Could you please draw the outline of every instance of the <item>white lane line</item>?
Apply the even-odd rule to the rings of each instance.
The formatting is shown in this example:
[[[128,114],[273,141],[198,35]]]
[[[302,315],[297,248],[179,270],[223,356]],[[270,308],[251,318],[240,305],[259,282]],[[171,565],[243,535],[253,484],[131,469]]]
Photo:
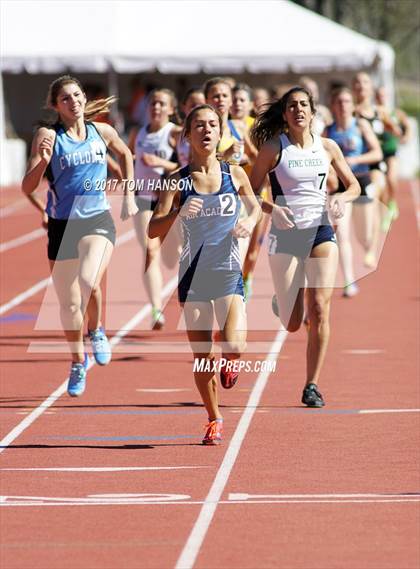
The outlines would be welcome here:
[[[385,350],[379,349],[345,349],[347,350],[342,350],[342,353],[348,354],[359,355],[366,355],[381,354],[385,352]]]
[[[115,472],[138,471],[172,470],[193,469],[212,468],[208,466],[151,466],[149,467],[52,467],[30,468],[0,468],[0,471],[32,471],[67,472]]]
[[[0,316],[3,314],[36,294],[51,283],[51,277],[46,277],[48,278],[43,279],[25,291],[13,298],[8,302],[0,306]],[[132,229],[118,237],[116,241],[116,246],[120,246],[130,240],[135,236],[135,231],[136,230]]]
[[[0,507],[39,507],[62,506],[66,507],[73,506],[100,506],[123,505],[130,506],[137,505],[148,506],[165,506],[174,505],[178,507],[182,505],[190,506],[203,505],[204,501],[189,500],[190,496],[184,495],[166,494],[162,495],[154,494],[139,494],[126,497],[115,495],[100,497],[77,498],[68,497],[62,498],[27,496],[0,496]],[[219,501],[218,505],[241,505],[266,504],[279,506],[303,504],[322,505],[336,504],[340,505],[371,504],[388,504],[415,503],[416,505],[420,502],[420,498],[402,498],[395,499],[344,499],[280,500],[234,501]]]
[[[399,493],[395,494],[382,492],[384,493],[345,493],[343,494],[339,493],[317,494],[268,494],[258,495],[243,493],[229,493],[228,500],[239,501],[256,500],[260,499],[271,500],[296,499],[346,499],[369,498],[391,499],[392,498],[404,499],[409,498],[420,499],[420,493],[414,494]]]
[[[0,244],[0,254],[11,249],[18,247],[27,243],[35,240],[43,236],[47,236],[46,230],[44,228],[40,228],[4,243]]]
[[[24,198],[13,203],[0,209],[0,218],[4,218],[11,215],[17,211],[24,208],[24,207],[30,203],[28,199]]]
[[[48,397],[35,409],[27,416],[8,434],[0,441],[0,454],[25,430],[40,416],[50,407],[54,404],[57,399],[66,392],[68,378]],[[151,304],[147,304],[114,335],[110,342],[112,346],[118,344],[124,336],[130,332],[135,326],[151,312]],[[174,276],[167,284],[162,291],[162,297],[164,298],[172,292],[176,285],[178,280],[178,276]],[[95,365],[95,361],[90,357],[88,366],[88,370]]]
[[[49,285],[51,281],[51,277],[46,277],[48,278],[43,279],[25,291],[19,294],[13,298],[8,302],[0,306],[0,315],[1,315],[22,303],[39,292],[40,291],[45,288]]]
[[[251,392],[246,406],[231,440],[223,460],[186,543],[176,564],[175,569],[192,569],[213,517],[245,437],[250,424],[270,375],[271,371],[265,371],[260,373]],[[279,330],[265,362],[275,362],[287,335],[284,330]]]

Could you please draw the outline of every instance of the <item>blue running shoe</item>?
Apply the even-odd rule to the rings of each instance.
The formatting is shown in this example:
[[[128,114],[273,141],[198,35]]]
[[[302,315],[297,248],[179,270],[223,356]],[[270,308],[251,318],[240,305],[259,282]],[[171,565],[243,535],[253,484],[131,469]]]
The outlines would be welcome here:
[[[82,395],[85,390],[86,384],[86,368],[84,364],[80,363],[72,363],[68,384],[67,391],[70,396],[75,397]]]
[[[96,330],[88,332],[91,341],[93,353],[95,360],[97,364],[103,366],[108,364],[111,360],[111,347],[107,338],[104,330],[102,326]]]

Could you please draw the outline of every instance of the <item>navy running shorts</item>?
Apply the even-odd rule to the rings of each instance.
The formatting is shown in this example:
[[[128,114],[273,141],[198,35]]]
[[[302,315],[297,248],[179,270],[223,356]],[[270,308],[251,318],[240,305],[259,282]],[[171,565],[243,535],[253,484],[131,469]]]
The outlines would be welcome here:
[[[88,235],[96,235],[106,237],[114,246],[116,237],[116,229],[110,212],[108,210],[96,215],[88,218],[80,219],[56,219],[49,217],[48,222],[48,259],[53,261],[60,260],[76,259],[79,255],[78,250],[78,244],[81,239]]]
[[[238,271],[200,269],[189,266],[185,271],[180,266],[178,290],[178,298],[180,303],[191,302],[209,302],[218,298],[234,294],[244,297],[242,272]]]
[[[322,226],[304,229],[275,230],[271,229],[268,236],[269,242],[269,255],[273,255],[279,253],[287,254],[302,258],[307,258],[310,254],[313,248],[325,242],[332,242],[336,243],[336,238],[335,233],[331,225],[320,225]]]

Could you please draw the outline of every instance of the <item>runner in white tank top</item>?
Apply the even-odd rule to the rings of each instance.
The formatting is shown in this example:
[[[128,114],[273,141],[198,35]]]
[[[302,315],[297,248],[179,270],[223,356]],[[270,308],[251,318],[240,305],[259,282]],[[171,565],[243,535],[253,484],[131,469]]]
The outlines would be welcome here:
[[[143,181],[138,192],[138,198],[153,201],[158,200],[159,184],[166,172],[172,171],[172,164],[177,165],[175,162],[170,162],[175,149],[171,144],[171,134],[177,127],[173,122],[168,122],[157,131],[150,131],[150,124],[146,125],[139,130],[135,139],[134,145],[135,165],[134,172],[136,181]],[[147,164],[148,161],[147,154],[160,159],[157,163],[169,162],[166,168],[162,165],[151,166]]]
[[[330,161],[344,185],[345,191],[330,198],[329,211],[333,218],[343,217],[346,202],[354,200],[360,193],[360,187],[336,142],[312,135],[311,126],[315,110],[310,92],[301,87],[293,87],[258,117],[253,133],[253,142],[260,150],[251,175],[252,188],[258,193],[264,182],[266,175],[270,175],[274,204],[262,200],[263,211],[272,215],[272,226],[270,232],[269,257],[280,319],[289,332],[298,331],[303,319],[305,286],[308,286],[308,298],[307,314],[310,324],[308,335],[306,382],[301,401],[309,407],[322,407],[324,402],[317,385],[329,338],[329,309],[338,261],[338,251],[333,230],[329,222],[326,210],[326,180]]]
[[[285,205],[292,211],[294,224],[299,229],[305,229],[319,226],[326,206],[327,190],[326,179],[330,165],[331,159],[325,150],[320,136],[312,134],[313,144],[307,148],[302,148],[295,144],[292,144],[286,134],[280,134],[281,157],[279,162],[270,174],[274,201],[280,205]]]
[[[138,131],[134,130],[130,133],[129,146],[135,157],[135,173],[137,193],[136,202],[140,212],[134,217],[134,225],[138,240],[145,256],[145,267],[143,275],[143,280],[149,301],[152,305],[152,328],[159,329],[164,325],[161,294],[163,280],[160,265],[161,252],[166,265],[173,268],[177,261],[176,249],[180,243],[180,238],[170,236],[165,238],[165,244],[159,239],[150,239],[147,235],[147,228],[154,208],[158,200],[160,187],[164,177],[178,168],[178,162],[170,161],[176,145],[176,138],[181,128],[169,121],[176,109],[176,99],[174,94],[170,89],[160,88],[150,92],[148,105],[149,123]]]

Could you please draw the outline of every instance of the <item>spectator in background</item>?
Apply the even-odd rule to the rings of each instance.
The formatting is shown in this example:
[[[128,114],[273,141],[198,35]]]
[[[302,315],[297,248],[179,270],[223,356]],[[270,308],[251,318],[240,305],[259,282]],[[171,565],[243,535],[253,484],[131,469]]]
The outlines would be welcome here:
[[[311,93],[314,103],[316,110],[316,112],[313,123],[312,128],[315,133],[321,135],[327,126],[329,126],[333,121],[331,113],[329,109],[325,106],[319,102],[319,89],[317,83],[311,78],[307,76],[303,76],[299,78],[298,84],[307,89]]]
[[[254,118],[264,109],[265,105],[269,104],[271,99],[269,90],[264,87],[256,87],[252,89],[253,110],[251,114]]]

